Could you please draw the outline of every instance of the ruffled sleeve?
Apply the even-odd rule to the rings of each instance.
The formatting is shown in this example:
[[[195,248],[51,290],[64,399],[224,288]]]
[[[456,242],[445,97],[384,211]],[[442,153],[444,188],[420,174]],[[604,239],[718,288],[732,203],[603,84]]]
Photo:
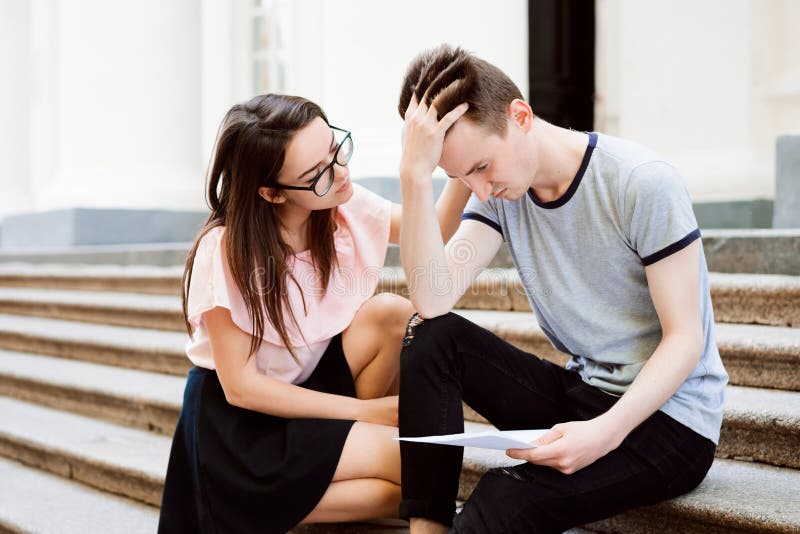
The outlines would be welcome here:
[[[297,284],[287,280],[287,294],[298,325],[294,325],[284,310],[285,323],[289,340],[293,347],[301,347],[328,340],[346,328],[363,302],[372,296],[378,284],[387,249],[390,226],[391,202],[357,184],[352,184],[354,191],[350,200],[337,208],[334,238],[338,267],[334,268],[326,291],[322,292],[319,278],[310,260],[308,250],[297,254],[290,262],[290,268]],[[203,237],[197,251],[187,304],[188,321],[196,328],[203,325],[203,314],[218,305],[230,310],[232,320],[243,332],[252,333],[253,329],[243,298],[231,276],[222,241],[225,228],[219,227],[211,230]],[[265,316],[263,339],[273,345],[284,346],[280,336]]]
[[[217,306],[223,307],[232,310],[232,301],[242,300],[241,295],[232,280],[224,256],[224,250],[222,245],[223,227],[216,227],[205,234],[199,244],[195,256],[187,303],[187,319],[193,327],[197,328],[203,323],[203,314]]]
[[[338,216],[345,224],[355,246],[355,254],[362,265],[382,267],[384,262],[388,246],[391,218],[391,202],[357,183],[352,183],[353,195],[349,201],[338,208]]]

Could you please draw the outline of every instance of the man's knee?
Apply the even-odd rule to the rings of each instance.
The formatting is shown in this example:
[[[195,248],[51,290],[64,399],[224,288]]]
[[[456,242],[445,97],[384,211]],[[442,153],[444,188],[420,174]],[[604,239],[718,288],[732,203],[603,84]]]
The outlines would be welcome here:
[[[421,364],[428,365],[434,362],[450,358],[455,349],[453,341],[457,335],[459,328],[458,324],[460,317],[451,312],[440,316],[423,320],[418,314],[414,314],[408,322],[403,340],[403,348],[401,354],[401,373],[403,368],[410,369]]]
[[[412,316],[408,322],[403,343],[404,347],[414,347],[436,341],[443,341],[452,338],[454,334],[464,329],[463,323],[468,321],[453,312],[449,312],[443,315],[431,318],[424,319],[416,313]]]

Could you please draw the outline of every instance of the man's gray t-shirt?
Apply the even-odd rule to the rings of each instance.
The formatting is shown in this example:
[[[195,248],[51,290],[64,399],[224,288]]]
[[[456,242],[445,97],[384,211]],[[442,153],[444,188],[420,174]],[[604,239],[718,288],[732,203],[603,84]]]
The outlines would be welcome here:
[[[492,198],[482,203],[472,194],[462,217],[483,222],[502,233],[540,326],[555,347],[572,356],[566,368],[579,372],[584,381],[610,394],[623,395],[658,345],[663,332],[648,289],[645,267],[688,246],[701,237],[688,193],[678,170],[643,146],[610,136],[590,132],[587,149],[579,171],[565,194],[552,202],[541,202],[531,193],[515,201]],[[698,266],[700,281],[699,298],[703,325],[703,354],[696,368],[660,410],[696,432],[718,443],[728,376],[722,364],[715,339],[714,322],[705,257],[701,246]]]

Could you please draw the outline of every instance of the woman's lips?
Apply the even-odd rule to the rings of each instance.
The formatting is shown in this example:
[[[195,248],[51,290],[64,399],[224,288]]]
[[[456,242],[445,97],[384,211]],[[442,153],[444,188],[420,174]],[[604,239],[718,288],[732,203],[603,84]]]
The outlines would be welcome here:
[[[345,183],[336,190],[336,194],[338,194],[344,192],[348,190],[350,186],[350,180],[348,179]]]

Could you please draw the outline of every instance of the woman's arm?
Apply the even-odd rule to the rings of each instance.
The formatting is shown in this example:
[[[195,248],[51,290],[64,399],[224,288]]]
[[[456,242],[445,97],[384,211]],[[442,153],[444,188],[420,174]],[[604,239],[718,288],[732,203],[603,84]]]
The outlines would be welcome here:
[[[470,189],[459,179],[448,179],[442,192],[437,200],[435,209],[443,241],[445,245],[455,233],[459,226],[462,214],[471,193]],[[391,214],[391,225],[389,241],[395,244],[399,243],[402,220],[402,205],[393,203]]]
[[[248,357],[251,336],[237,327],[231,318],[229,309],[222,307],[216,307],[206,312],[206,320],[217,373],[227,401],[232,405],[284,418],[315,418],[356,420],[397,426],[397,397],[388,397],[381,399],[362,400],[345,396],[319,392],[290,384],[258,372],[255,357]]]

